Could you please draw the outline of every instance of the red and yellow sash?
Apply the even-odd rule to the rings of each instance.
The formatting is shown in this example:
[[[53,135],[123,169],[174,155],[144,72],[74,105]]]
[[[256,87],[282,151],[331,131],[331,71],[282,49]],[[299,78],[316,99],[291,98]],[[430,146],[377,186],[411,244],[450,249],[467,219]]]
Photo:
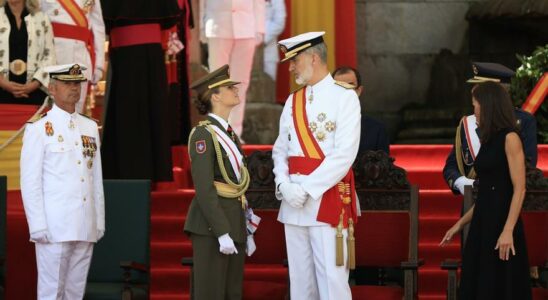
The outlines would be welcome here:
[[[92,65],[92,70],[94,69],[95,59],[95,54],[93,33],[89,28],[88,20],[86,14],[74,0],[60,0],[58,1],[71,17],[76,25],[65,24],[61,23],[52,23],[52,25],[55,37],[74,39],[82,41],[85,43],[90,54]]]
[[[305,157],[299,156],[289,157],[288,161],[289,169],[289,174],[298,174],[307,175],[313,172],[323,161],[325,156],[308,125],[306,110],[306,86],[293,94],[293,121],[299,142]],[[348,228],[348,221],[351,217],[355,224],[357,221],[356,200],[354,180],[354,175],[351,168],[343,179],[337,184],[324,193],[321,202],[317,217],[317,221],[328,223],[335,227],[339,224],[342,218],[344,228]]]

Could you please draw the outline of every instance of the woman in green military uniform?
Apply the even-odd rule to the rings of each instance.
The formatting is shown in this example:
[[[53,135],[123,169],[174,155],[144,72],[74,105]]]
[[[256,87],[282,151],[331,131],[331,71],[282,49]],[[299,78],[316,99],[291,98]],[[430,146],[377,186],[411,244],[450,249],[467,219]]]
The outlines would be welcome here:
[[[196,194],[189,208],[184,229],[192,241],[193,253],[193,289],[194,299],[207,300],[242,299],[243,270],[246,247],[245,193],[249,184],[249,178],[238,138],[232,131],[227,121],[232,108],[239,104],[237,83],[229,79],[228,64],[192,84],[191,88],[197,91],[198,97],[195,104],[200,114],[207,115],[207,119],[194,128],[190,135],[188,144],[191,161],[191,170]]]

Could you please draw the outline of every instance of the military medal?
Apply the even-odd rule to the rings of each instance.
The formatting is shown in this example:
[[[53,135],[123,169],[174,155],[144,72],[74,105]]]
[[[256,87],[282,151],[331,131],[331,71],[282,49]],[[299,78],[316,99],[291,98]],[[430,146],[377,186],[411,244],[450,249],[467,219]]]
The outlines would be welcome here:
[[[336,123],[332,121],[328,121],[327,123],[326,121],[325,127],[326,131],[331,132],[333,132],[334,131],[336,127]]]
[[[317,128],[317,123],[315,122],[310,122],[309,125],[310,130],[313,132],[315,132]]]
[[[91,158],[89,161],[88,159],[87,165],[88,169],[91,169],[93,166],[93,161]]]
[[[325,121],[326,117],[326,114],[324,113],[320,113],[317,117],[317,121],[321,123],[321,122]]]
[[[61,134],[60,136],[59,134],[58,138],[58,142],[62,143],[64,140],[64,139]]]
[[[326,136],[324,132],[322,131],[318,131],[316,134],[316,139],[317,137],[318,141],[323,142],[325,140]]]
[[[48,122],[45,123],[45,131],[47,136],[53,136],[54,132],[52,125],[52,123],[48,121]]]

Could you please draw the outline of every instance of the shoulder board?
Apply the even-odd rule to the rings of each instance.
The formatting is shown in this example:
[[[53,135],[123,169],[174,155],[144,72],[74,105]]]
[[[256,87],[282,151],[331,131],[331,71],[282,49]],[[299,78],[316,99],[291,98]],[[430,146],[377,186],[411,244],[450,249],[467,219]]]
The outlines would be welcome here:
[[[79,115],[80,115],[95,122],[99,124],[100,123],[99,120],[96,119],[91,117],[84,114],[79,113]]]
[[[335,81],[335,84],[340,86],[346,89],[353,89],[356,87],[353,85],[345,82],[339,81]]]
[[[291,92],[291,94],[293,94],[304,88],[306,86],[301,86]]]
[[[41,119],[47,115],[47,113],[42,113],[44,114],[36,115],[35,115],[28,120],[28,121],[26,122],[31,124]]]

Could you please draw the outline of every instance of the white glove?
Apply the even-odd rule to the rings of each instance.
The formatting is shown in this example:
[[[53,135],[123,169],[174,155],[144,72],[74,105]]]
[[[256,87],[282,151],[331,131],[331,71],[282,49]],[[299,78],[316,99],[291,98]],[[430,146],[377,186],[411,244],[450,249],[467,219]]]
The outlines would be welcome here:
[[[104,235],[105,231],[103,230],[97,230],[97,241],[99,241]]]
[[[47,243],[49,242],[48,237],[48,232],[47,230],[43,230],[33,233],[31,233],[30,237],[30,241],[32,241],[36,243]]]
[[[98,68],[97,68],[93,74],[92,77],[93,77],[91,81],[92,84],[95,85],[102,79],[103,74],[103,70]]]
[[[218,238],[218,239],[220,246],[219,251],[222,253],[227,255],[236,253],[237,255],[238,253],[233,241],[230,237],[228,233],[226,233]]]
[[[292,207],[297,208],[302,208],[304,204],[308,198],[308,195],[302,188],[299,184],[289,182],[285,182],[279,185],[279,189],[281,193],[284,200],[289,203]]]
[[[246,247],[246,252],[248,256],[251,256],[256,250],[257,249],[256,244],[255,244],[253,235],[249,235],[247,236]]]
[[[262,33],[256,33],[255,40],[256,38],[255,44],[257,47],[263,44],[264,38],[264,34]]]
[[[474,179],[470,179],[464,176],[460,176],[454,183],[454,187],[458,189],[461,194],[464,195],[464,187],[468,185],[474,186],[473,185],[474,181],[475,181]]]

